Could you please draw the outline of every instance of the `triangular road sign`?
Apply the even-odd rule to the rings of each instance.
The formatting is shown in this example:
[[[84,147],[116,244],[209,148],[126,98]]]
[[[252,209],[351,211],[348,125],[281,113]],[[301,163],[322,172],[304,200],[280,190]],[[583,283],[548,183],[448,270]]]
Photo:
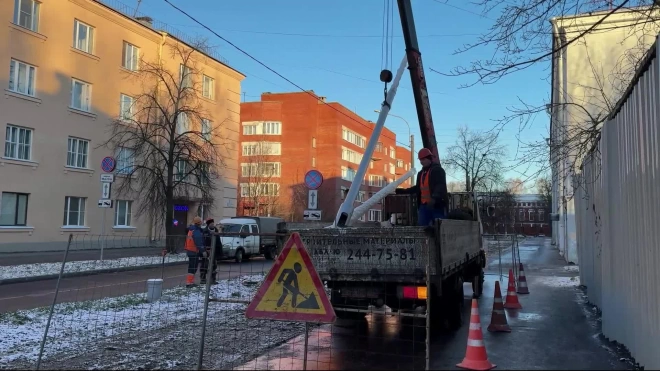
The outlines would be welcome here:
[[[298,233],[293,233],[287,242],[246,311],[246,318],[254,318],[290,321],[331,323],[335,321],[336,316],[325,291],[324,286]]]

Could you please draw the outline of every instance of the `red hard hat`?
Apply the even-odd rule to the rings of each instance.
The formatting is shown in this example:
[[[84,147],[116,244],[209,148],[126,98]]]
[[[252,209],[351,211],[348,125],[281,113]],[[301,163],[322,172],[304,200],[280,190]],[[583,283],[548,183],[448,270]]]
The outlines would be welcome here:
[[[428,149],[426,148],[422,148],[418,153],[418,159],[420,160],[431,156],[431,157],[433,156],[432,152]]]

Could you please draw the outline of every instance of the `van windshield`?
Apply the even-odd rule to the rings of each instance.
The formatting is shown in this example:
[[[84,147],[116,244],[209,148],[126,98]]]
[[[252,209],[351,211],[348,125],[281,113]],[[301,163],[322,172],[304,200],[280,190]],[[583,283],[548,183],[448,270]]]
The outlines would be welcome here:
[[[242,224],[223,224],[222,227],[222,232],[229,233],[239,233],[241,230]]]

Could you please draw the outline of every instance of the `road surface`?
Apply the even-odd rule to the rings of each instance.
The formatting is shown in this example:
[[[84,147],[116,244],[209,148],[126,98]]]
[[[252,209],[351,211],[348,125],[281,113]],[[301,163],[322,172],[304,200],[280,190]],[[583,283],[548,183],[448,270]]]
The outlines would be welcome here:
[[[516,311],[507,311],[508,321],[513,333],[490,333],[485,330],[489,323],[493,301],[494,281],[499,279],[498,259],[492,259],[488,267],[483,297],[479,301],[481,323],[489,359],[501,369],[546,369],[621,370],[633,368],[630,364],[619,360],[622,355],[609,344],[599,338],[599,323],[592,309],[585,304],[583,294],[569,278],[579,275],[575,270],[565,267],[564,261],[546,238],[531,238],[520,243],[520,256],[524,265],[530,291],[530,295],[518,296],[524,309]],[[362,322],[338,321],[333,325],[325,325],[310,331],[307,369],[425,369],[425,325],[382,315],[372,315]],[[471,293],[470,284],[465,284],[465,324],[458,332],[433,336],[430,346],[430,369],[457,369],[455,365],[462,361],[466,351]],[[300,336],[247,363],[234,366],[240,369],[303,369],[304,336]],[[502,253],[503,269],[507,273],[512,259],[510,251]],[[506,296],[507,278],[502,283],[502,293]]]
[[[135,293],[146,292],[146,280],[154,278],[164,278],[164,288],[170,288],[185,284],[186,264],[172,266],[167,266],[163,269],[155,268],[125,272],[109,273],[62,279],[58,296],[58,302],[70,302],[113,297]],[[0,313],[52,305],[57,279],[40,281],[0,285]],[[240,264],[232,262],[220,262],[218,279],[225,279],[241,275],[268,272],[273,262],[260,258],[255,258]]]

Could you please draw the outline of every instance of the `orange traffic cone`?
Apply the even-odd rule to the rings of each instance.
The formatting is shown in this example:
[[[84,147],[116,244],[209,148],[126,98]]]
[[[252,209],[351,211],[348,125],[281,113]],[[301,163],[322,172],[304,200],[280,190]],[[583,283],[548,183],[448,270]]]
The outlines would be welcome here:
[[[524,272],[523,265],[521,262],[519,265],[519,276],[517,289],[517,293],[520,294],[528,294],[530,293],[527,285],[526,277]]]
[[[495,281],[495,290],[493,307],[492,311],[491,322],[487,329],[488,331],[495,332],[511,332],[511,328],[508,324],[503,304],[499,281]]]
[[[471,316],[469,328],[469,333],[465,357],[461,363],[457,364],[458,367],[470,370],[486,371],[497,367],[489,361],[487,355],[482,333],[479,312],[477,299],[473,299],[472,302]]]
[[[509,279],[506,299],[504,304],[504,308],[511,309],[522,309],[522,306],[519,301],[516,293],[516,289],[514,276],[512,268],[509,271]]]

